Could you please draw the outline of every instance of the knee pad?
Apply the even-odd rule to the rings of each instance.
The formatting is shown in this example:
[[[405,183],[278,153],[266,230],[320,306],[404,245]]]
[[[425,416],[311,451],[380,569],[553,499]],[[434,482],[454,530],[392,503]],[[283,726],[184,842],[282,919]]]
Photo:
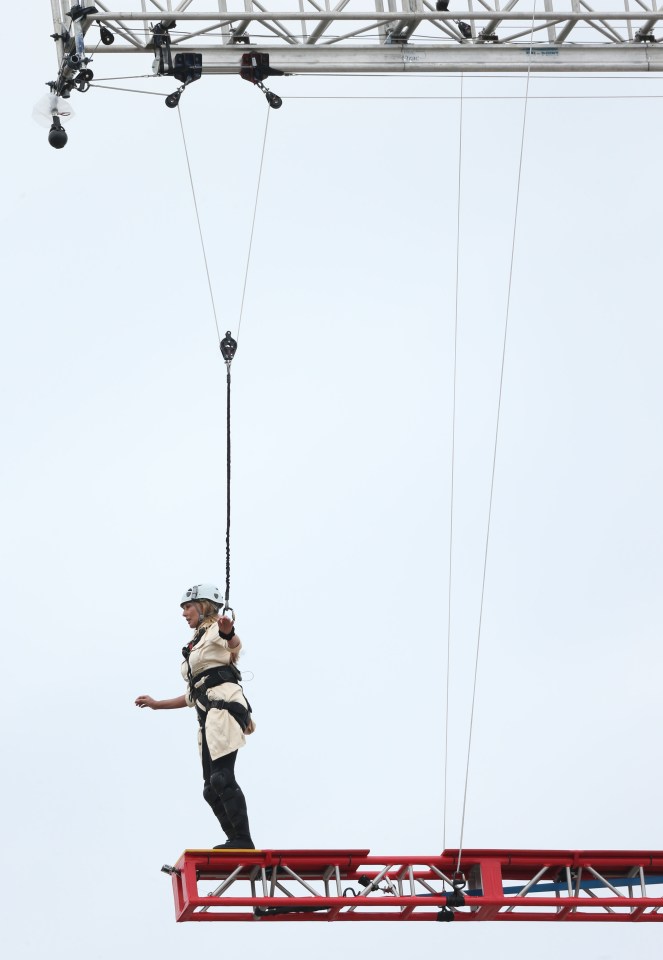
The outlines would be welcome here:
[[[219,799],[217,794],[211,784],[207,783],[204,787],[203,792],[203,796],[205,800],[209,805],[213,807],[215,803]]]
[[[222,799],[232,793],[237,784],[233,772],[228,770],[220,770],[213,773],[210,778],[210,784],[217,797]]]

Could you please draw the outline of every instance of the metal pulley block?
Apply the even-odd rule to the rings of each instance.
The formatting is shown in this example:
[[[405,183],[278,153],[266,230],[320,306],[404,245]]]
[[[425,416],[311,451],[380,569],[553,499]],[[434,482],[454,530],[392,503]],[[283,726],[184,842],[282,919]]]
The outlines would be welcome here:
[[[225,336],[220,343],[220,348],[223,358],[226,363],[230,363],[234,356],[237,348],[237,344],[236,340],[232,338],[230,331],[227,331]]]

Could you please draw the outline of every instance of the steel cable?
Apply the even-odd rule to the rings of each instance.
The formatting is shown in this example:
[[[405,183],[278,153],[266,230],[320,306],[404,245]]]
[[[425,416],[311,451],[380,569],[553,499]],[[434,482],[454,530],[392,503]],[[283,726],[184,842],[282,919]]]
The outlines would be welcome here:
[[[487,524],[484,553],[480,604],[474,670],[467,753],[457,866],[457,873],[461,874],[461,864],[466,814],[471,753],[474,723],[480,650],[489,544],[496,468],[506,352],[516,240],[526,126],[530,74],[528,66],[524,101],[516,191],[510,261],[500,373],[491,476]],[[535,0],[532,17],[531,36],[533,33],[536,4]]]
[[[220,333],[214,297],[203,234],[197,201],[196,194],[187,145],[181,110],[178,102],[177,108],[189,178],[193,200],[200,241],[203,257],[208,286],[218,341],[221,341]]]
[[[448,760],[449,708],[450,680],[451,618],[454,500],[455,461],[456,406],[457,394],[457,351],[458,329],[460,233],[462,166],[463,98],[463,78],[461,74],[460,82],[458,173],[457,204],[456,245],[455,304],[453,355],[453,387],[450,497],[448,584],[447,650],[445,708],[444,782],[443,793],[443,850],[446,848]]]
[[[271,109],[268,105],[266,116],[258,178],[253,213],[247,257],[241,300],[237,333],[238,341],[243,316],[244,304],[251,257],[260,190],[269,122]]]

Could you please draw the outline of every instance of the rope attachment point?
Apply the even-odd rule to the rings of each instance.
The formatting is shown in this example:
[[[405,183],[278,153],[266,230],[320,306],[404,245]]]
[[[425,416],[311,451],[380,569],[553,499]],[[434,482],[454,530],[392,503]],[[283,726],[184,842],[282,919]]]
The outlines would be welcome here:
[[[225,362],[229,373],[229,368],[237,348],[237,344],[236,340],[232,338],[230,331],[226,331],[226,335],[220,343],[220,348],[224,361]]]
[[[270,108],[279,109],[282,105],[282,98],[268,89],[263,82],[269,76],[284,76],[283,71],[271,67],[269,61],[269,54],[262,52],[250,52],[242,55],[240,73],[241,77],[257,86],[264,93]]]
[[[455,909],[466,905],[465,897],[462,891],[466,885],[466,879],[464,873],[457,871],[451,876],[452,892],[445,894],[446,905],[441,908],[437,917],[438,922],[452,922],[455,918]]]

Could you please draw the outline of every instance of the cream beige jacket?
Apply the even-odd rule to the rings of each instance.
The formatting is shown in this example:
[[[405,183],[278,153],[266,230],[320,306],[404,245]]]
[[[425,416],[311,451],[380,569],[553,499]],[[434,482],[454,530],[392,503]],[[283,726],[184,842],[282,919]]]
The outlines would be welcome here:
[[[211,759],[215,760],[244,746],[246,741],[240,726],[227,710],[212,709],[205,716],[205,735]],[[189,661],[193,677],[203,677],[205,670],[215,667],[229,665],[232,659],[230,650],[226,641],[219,634],[218,625],[215,621],[206,630],[203,636],[191,651]],[[229,702],[238,702],[247,709],[248,705],[239,684],[228,682],[208,689],[207,694],[210,700],[225,700]],[[187,665],[185,660],[181,668],[182,675],[186,682],[186,703],[192,708],[195,704],[195,686],[193,692],[189,686]],[[202,750],[202,734],[199,728],[198,737],[199,750]],[[252,722],[245,733],[252,733],[256,724]],[[203,704],[198,703],[199,709],[204,710]]]

